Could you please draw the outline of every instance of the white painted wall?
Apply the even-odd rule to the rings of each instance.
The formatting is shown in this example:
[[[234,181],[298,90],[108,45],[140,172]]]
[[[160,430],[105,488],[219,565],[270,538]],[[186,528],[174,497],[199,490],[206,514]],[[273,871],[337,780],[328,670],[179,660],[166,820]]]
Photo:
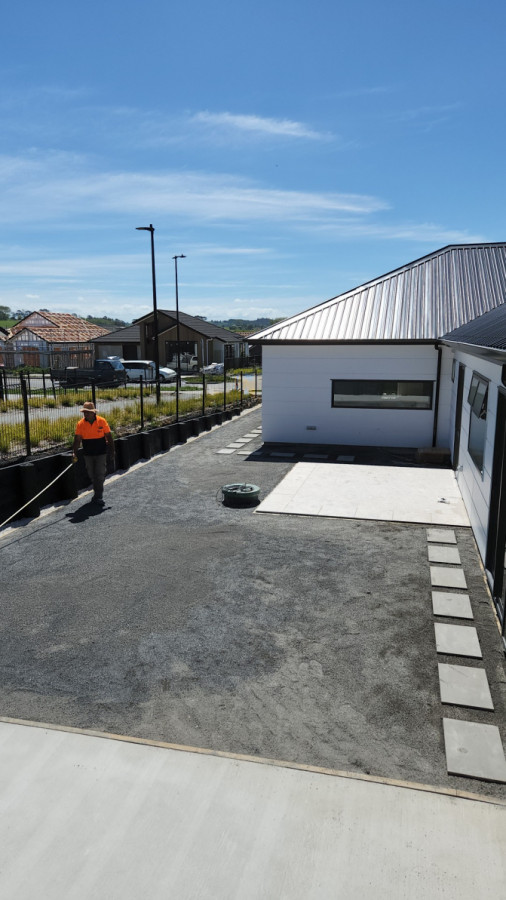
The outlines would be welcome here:
[[[462,496],[468,512],[481,557],[485,561],[490,498],[497,406],[497,388],[501,381],[501,364],[486,360],[455,350],[455,357],[458,363],[462,363],[466,366],[464,386],[458,472],[457,479]],[[482,475],[468,452],[469,423],[471,412],[467,399],[473,371],[490,380],[488,400],[486,438],[484,460],[484,470]],[[453,421],[455,412],[457,388],[457,372],[452,391]]]
[[[331,405],[331,381],[338,378],[431,380],[436,381],[438,353],[433,345],[320,345],[264,345],[262,360],[262,416],[263,440],[269,442],[284,442],[375,446],[426,447],[432,445],[433,425],[433,410],[333,409]],[[445,424],[441,428],[442,446],[448,446],[448,429],[451,393],[444,397]]]

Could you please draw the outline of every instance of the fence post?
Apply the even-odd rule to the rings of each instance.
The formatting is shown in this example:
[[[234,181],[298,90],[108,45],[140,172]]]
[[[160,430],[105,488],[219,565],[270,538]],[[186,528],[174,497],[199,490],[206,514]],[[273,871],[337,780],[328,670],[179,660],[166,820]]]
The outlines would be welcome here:
[[[178,375],[176,381],[176,423],[179,422],[179,396],[180,378],[180,374],[178,369]]]
[[[140,406],[141,428],[141,432],[144,428],[144,404],[143,381],[143,377],[144,376],[140,375]]]
[[[20,374],[20,382],[24,415],[25,436],[26,450],[26,455],[30,457],[31,453],[30,429],[29,422],[29,414],[27,390],[26,382],[24,376]]]
[[[42,375],[43,383],[43,393],[44,399],[47,395],[46,388],[45,374],[43,371]]]
[[[202,414],[204,417],[205,413],[206,393],[206,377],[205,373],[202,373]]]
[[[226,364],[224,360],[224,368],[223,372],[224,384],[223,408],[224,412],[226,409]]]
[[[241,410],[243,407],[243,372],[241,369],[240,378],[240,400]]]
[[[94,381],[93,380],[91,384],[92,394],[92,399],[94,407],[96,408],[96,385]]]

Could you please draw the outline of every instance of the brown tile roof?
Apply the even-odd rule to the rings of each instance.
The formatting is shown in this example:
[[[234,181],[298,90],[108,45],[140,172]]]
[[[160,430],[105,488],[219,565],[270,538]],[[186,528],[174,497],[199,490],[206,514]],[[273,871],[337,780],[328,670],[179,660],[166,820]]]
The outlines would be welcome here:
[[[45,325],[36,325],[26,324],[22,321],[12,328],[11,333],[12,337],[26,328],[42,339],[50,343],[78,343],[87,342],[98,337],[109,333],[107,329],[89,322],[86,320],[67,313],[58,313],[39,311],[39,315],[44,317],[51,324]]]

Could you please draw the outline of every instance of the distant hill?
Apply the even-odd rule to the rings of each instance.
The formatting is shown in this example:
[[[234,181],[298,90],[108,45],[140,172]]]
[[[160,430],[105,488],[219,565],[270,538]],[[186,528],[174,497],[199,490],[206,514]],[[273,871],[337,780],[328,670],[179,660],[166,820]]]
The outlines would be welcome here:
[[[112,331],[125,327],[131,324],[120,319],[108,317],[109,316],[96,317],[88,315],[86,318],[87,321]]]
[[[254,320],[235,319],[223,320],[209,320],[214,324],[234,332],[256,332],[268,327],[283,319],[279,318],[275,319],[265,318],[259,318]]]

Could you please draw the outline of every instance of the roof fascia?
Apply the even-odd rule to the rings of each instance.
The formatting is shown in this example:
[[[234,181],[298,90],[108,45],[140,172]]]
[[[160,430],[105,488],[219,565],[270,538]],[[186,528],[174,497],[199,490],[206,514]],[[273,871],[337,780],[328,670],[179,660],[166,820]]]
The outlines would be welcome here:
[[[288,339],[269,339],[250,339],[249,343],[265,346],[325,346],[331,345],[342,346],[369,345],[389,346],[412,345],[437,345],[437,339],[424,339],[412,340],[408,339],[394,340],[370,339],[372,340],[326,340],[306,339],[302,340]]]
[[[458,350],[480,358],[498,362],[502,364],[506,363],[506,349],[494,348],[471,344],[468,343],[441,339],[439,343],[453,350]]]

